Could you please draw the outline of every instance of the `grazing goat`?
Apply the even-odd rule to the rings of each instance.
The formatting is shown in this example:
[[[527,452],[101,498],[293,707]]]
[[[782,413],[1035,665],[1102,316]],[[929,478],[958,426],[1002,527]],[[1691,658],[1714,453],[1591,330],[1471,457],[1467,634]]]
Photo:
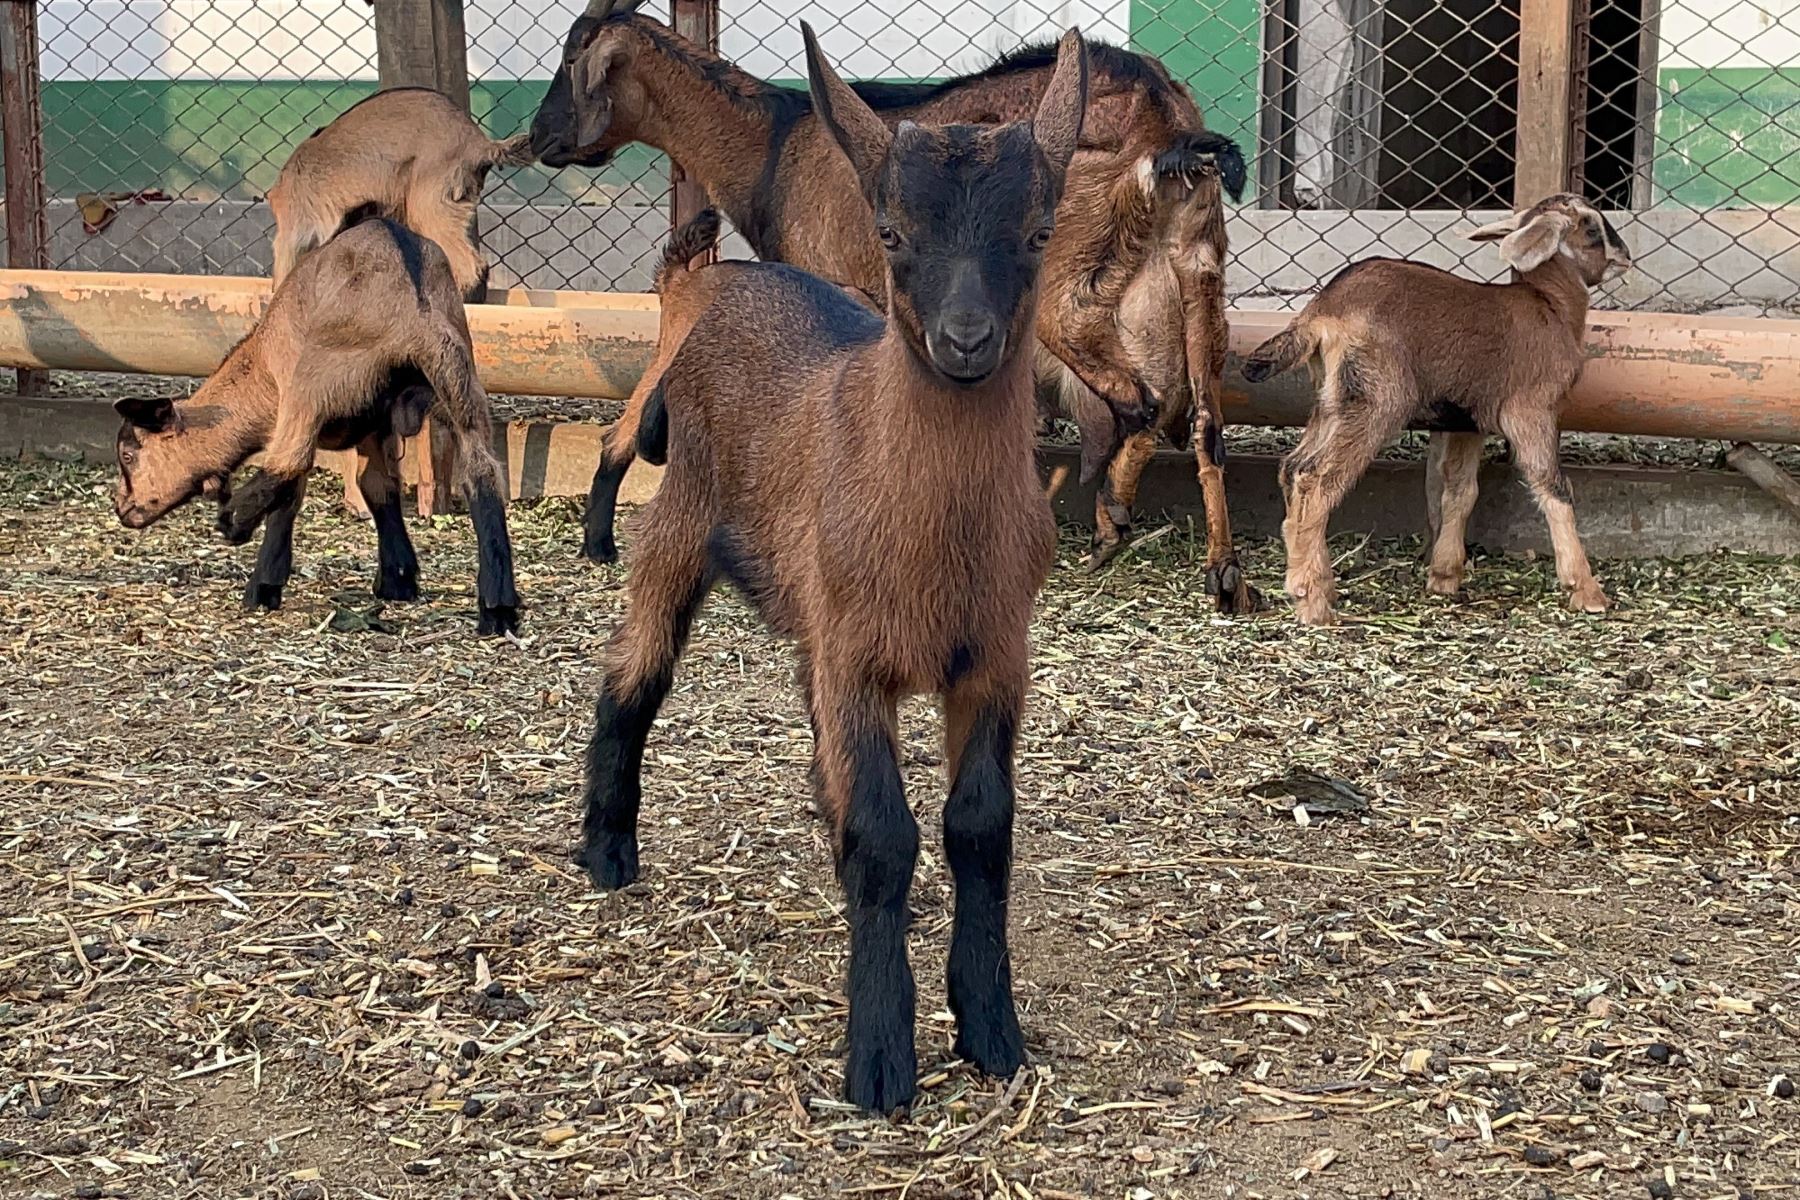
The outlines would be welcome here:
[[[810,28],[802,24],[813,104],[869,199],[887,256],[885,321],[826,281],[784,264],[745,264],[725,280],[651,390],[639,436],[647,457],[668,459],[664,482],[641,514],[629,573],[630,608],[610,643],[587,763],[582,861],[596,886],[615,889],[637,878],[642,752],[698,607],[718,578],[734,582],[776,631],[798,642],[801,682],[814,728],[813,780],[832,831],[850,927],[847,1097],[860,1107],[889,1112],[915,1096],[914,985],[904,943],[919,831],[903,793],[897,760],[896,701],[926,691],[942,694],[950,792],[944,813],[946,853],[958,892],[947,975],[960,1055],[989,1073],[1011,1074],[1023,1059],[1006,938],[1011,849],[1014,750],[1028,678],[1028,628],[1035,596],[1054,562],[1054,523],[1037,477],[1030,341],[1040,263],[1083,116],[1087,61],[1076,30],[1063,37],[1055,73],[1031,121],[995,127],[887,125],[826,64]],[[675,304],[700,272],[664,281]]]
[[[1226,251],[1221,188],[1238,195],[1245,179],[1242,155],[1230,140],[1207,132],[1189,94],[1153,59],[1108,46],[1090,46],[1092,88],[1083,136],[1044,276],[1036,332],[1048,351],[1039,364],[1082,431],[1083,475],[1090,478],[1145,417],[1145,393],[1159,402],[1158,426],[1180,442],[1192,427],[1208,515],[1208,580],[1227,609],[1254,603],[1232,547],[1223,482],[1220,402],[1225,336],[1222,274]],[[532,125],[532,147],[546,165],[602,166],[621,145],[637,140],[668,152],[699,182],[764,261],[785,261],[878,298],[885,293],[883,252],[851,174],[839,161],[805,94],[769,85],[637,12],[635,0],[593,0],[569,33],[562,61]],[[1027,118],[1050,79],[1055,56],[1043,47],[1026,47],[978,73],[935,84],[851,84],[890,126],[902,120],[983,124]],[[1123,544],[1131,502],[1154,435],[1137,435],[1098,496],[1095,566]],[[595,476],[595,496],[615,493],[630,441],[612,442]],[[613,539],[589,534],[583,551],[593,557]]]
[[[1465,527],[1476,498],[1483,434],[1501,433],[1550,528],[1558,576],[1574,609],[1602,613],[1609,602],[1593,576],[1577,534],[1571,496],[1558,456],[1560,408],[1583,367],[1588,289],[1631,266],[1630,254],[1609,221],[1577,195],[1559,194],[1467,235],[1475,241],[1500,240],[1500,256],[1512,269],[1511,283],[1481,284],[1423,264],[1372,258],[1351,265],[1334,277],[1287,328],[1256,349],[1243,365],[1246,378],[1258,381],[1307,361],[1321,383],[1317,406],[1296,449],[1282,461],[1288,590],[1303,623],[1330,623],[1336,592],[1325,538],[1329,516],[1381,449],[1410,423],[1420,422],[1433,431],[1428,506],[1440,516],[1431,532],[1428,590],[1453,596],[1462,584],[1466,560]]]
[[[202,492],[220,497],[219,528],[232,544],[243,544],[267,516],[263,542],[245,596],[246,607],[277,609],[292,568],[292,531],[317,450],[356,447],[361,461],[358,483],[375,520],[379,541],[375,596],[393,601],[417,597],[417,563],[401,514],[397,439],[416,434],[428,413],[447,427],[461,459],[465,492],[478,541],[479,632],[516,632],[518,602],[486,394],[478,383],[458,285],[441,248],[393,221],[372,218],[339,234],[299,264],[274,293],[264,317],[190,398],[121,399],[117,455],[121,478],[114,498],[118,517],[129,528],[142,529]],[[228,487],[230,473],[255,455],[259,470],[234,494]]]
[[[488,173],[496,165],[524,165],[533,161],[527,134],[500,141],[490,140],[458,104],[430,88],[406,87],[380,91],[355,104],[295,148],[267,197],[275,222],[273,284],[278,287],[304,255],[328,241],[336,232],[371,214],[389,217],[438,244],[449,260],[454,279],[465,301],[484,300],[489,268],[476,236],[476,211]],[[352,512],[367,516],[355,478],[360,469],[353,454],[344,454],[345,504]]]

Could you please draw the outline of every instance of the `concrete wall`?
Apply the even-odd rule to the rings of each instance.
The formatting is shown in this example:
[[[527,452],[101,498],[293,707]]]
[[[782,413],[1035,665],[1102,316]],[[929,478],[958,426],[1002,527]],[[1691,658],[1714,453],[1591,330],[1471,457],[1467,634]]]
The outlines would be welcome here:
[[[1765,211],[1668,209],[1610,215],[1637,257],[1634,271],[1601,291],[1596,307],[1694,311],[1739,304],[1800,309],[1800,209]],[[1413,257],[1480,278],[1499,279],[1504,273],[1494,248],[1461,240],[1460,233],[1500,214],[1440,212],[1291,212],[1238,209],[1227,222],[1232,249],[1227,288],[1235,304],[1251,308],[1297,308],[1322,281],[1353,259],[1374,255]],[[485,205],[480,222],[499,285],[633,291],[647,290],[650,269],[668,232],[667,210],[651,205]],[[84,234],[79,212],[70,201],[52,201],[52,262],[65,268],[210,274],[267,274],[272,221],[263,203],[178,201],[126,206],[100,234]],[[734,235],[725,242],[726,257],[750,258],[748,247]]]

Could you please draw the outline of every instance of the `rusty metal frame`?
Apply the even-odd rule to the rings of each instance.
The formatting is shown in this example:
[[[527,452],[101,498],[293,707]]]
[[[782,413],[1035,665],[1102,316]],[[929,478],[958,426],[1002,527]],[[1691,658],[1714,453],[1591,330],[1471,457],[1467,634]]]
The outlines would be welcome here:
[[[10,268],[41,269],[49,267],[49,230],[44,184],[45,165],[42,134],[42,104],[35,0],[0,0],[0,142],[3,146],[7,251],[7,263]],[[38,396],[48,394],[48,372],[23,367],[18,370],[17,395]]]

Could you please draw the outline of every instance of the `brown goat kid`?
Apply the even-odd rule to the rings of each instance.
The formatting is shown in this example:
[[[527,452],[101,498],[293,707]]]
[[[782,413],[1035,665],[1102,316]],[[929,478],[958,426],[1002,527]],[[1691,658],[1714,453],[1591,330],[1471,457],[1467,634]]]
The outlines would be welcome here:
[[[465,302],[484,300],[489,268],[476,235],[476,212],[488,173],[497,165],[523,166],[533,161],[528,134],[498,141],[490,139],[460,106],[430,88],[404,87],[383,90],[356,103],[295,148],[267,197],[275,220],[273,284],[278,287],[304,256],[367,215],[388,216],[439,245],[450,262],[453,276]],[[351,453],[344,454],[345,504],[352,512],[367,516],[355,478],[361,469]]]
[[[1513,279],[1507,284],[1480,284],[1419,263],[1375,258],[1353,264],[1333,278],[1286,329],[1263,344],[1244,362],[1245,377],[1259,381],[1306,360],[1321,383],[1317,406],[1296,449],[1284,459],[1281,476],[1286,505],[1287,590],[1305,624],[1330,623],[1337,594],[1325,538],[1329,516],[1382,448],[1411,422],[1433,429],[1428,505],[1437,518],[1431,537],[1428,591],[1456,595],[1465,576],[1465,525],[1475,503],[1483,434],[1502,433],[1511,445],[1516,464],[1549,524],[1558,576],[1576,610],[1599,613],[1609,606],[1583,552],[1558,451],[1560,409],[1583,367],[1589,288],[1630,267],[1630,254],[1608,220],[1577,195],[1559,194],[1467,235],[1474,240],[1497,240]]]
[[[597,886],[616,889],[637,877],[642,754],[697,608],[718,578],[733,581],[776,631],[795,640],[814,733],[814,782],[834,840],[851,933],[846,1095],[860,1107],[889,1112],[915,1096],[914,983],[904,944],[919,832],[903,792],[897,760],[896,702],[909,693],[942,695],[950,792],[944,812],[945,847],[957,894],[947,975],[959,1054],[989,1073],[1012,1074],[1023,1058],[1006,937],[1012,830],[1014,750],[1029,673],[1028,629],[1035,597],[1054,561],[1054,523],[1036,474],[1031,342],[1039,267],[1082,121],[1087,65],[1078,33],[1069,31],[1033,122],[996,127],[887,125],[827,67],[811,30],[803,25],[812,97],[827,129],[853,167],[887,248],[885,321],[829,283],[785,264],[747,264],[729,273],[658,380],[639,433],[647,458],[668,457],[663,484],[641,515],[629,573],[630,608],[609,646],[588,759],[582,860]],[[665,280],[671,305],[705,272]]]
[[[1221,376],[1225,341],[1223,278],[1225,243],[1221,187],[1235,193],[1243,186],[1243,156],[1229,140],[1206,131],[1192,99],[1154,59],[1107,46],[1090,46],[1092,87],[1082,141],[1044,271],[1036,333],[1047,352],[1039,364],[1082,431],[1083,476],[1091,477],[1156,406],[1157,424],[1177,442],[1195,441],[1208,516],[1208,583],[1229,610],[1254,602],[1232,547],[1222,474]],[[855,185],[803,94],[766,84],[637,12],[635,1],[594,0],[569,33],[563,60],[532,126],[533,148],[547,165],[603,166],[620,146],[638,140],[668,152],[700,183],[763,260],[787,262],[879,298],[886,292],[883,250]],[[1027,118],[1052,77],[1053,55],[1030,46],[975,74],[928,85],[852,84],[885,121],[993,123]],[[1096,565],[1117,550],[1130,526],[1130,501],[1154,437],[1145,433],[1115,467],[1097,502]],[[594,496],[611,496],[624,469],[609,438],[609,452],[595,475]],[[591,522],[583,552],[604,562],[612,536]]]
[[[376,597],[403,601],[417,598],[417,562],[401,516],[398,438],[416,435],[428,413],[447,427],[462,460],[464,488],[478,540],[479,632],[515,632],[518,602],[486,394],[477,380],[459,289],[442,249],[392,221],[377,218],[345,230],[299,264],[273,295],[265,315],[191,397],[121,400],[115,509],[125,526],[142,529],[202,492],[220,497],[219,530],[233,544],[243,544],[266,517],[264,537],[244,601],[248,608],[278,609],[292,568],[292,531],[317,450],[356,448],[362,464],[357,479],[379,534]],[[233,494],[228,487],[230,473],[255,456],[259,470]]]

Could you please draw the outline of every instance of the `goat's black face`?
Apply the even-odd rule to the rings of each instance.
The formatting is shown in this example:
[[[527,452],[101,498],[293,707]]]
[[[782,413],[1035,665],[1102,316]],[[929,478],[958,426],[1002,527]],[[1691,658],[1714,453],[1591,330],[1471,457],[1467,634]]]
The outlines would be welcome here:
[[[907,123],[898,130],[875,190],[874,206],[878,232],[891,266],[893,313],[915,351],[946,377],[964,385],[984,381],[1030,336],[1031,298],[1050,235],[1059,187],[1028,125],[998,127],[952,126],[928,129]]]
[[[555,169],[569,165],[594,168],[605,166],[617,148],[604,140],[611,123],[611,97],[604,87],[587,87],[591,73],[587,61],[604,22],[589,16],[577,18],[565,43],[563,56],[531,126],[531,149],[540,162]]]
[[[890,269],[890,316],[917,355],[946,378],[971,385],[989,378],[1028,342],[1038,273],[1069,164],[1079,137],[1087,90],[1086,52],[1077,30],[1069,30],[1059,44],[1056,69],[1031,121],[999,127],[949,126],[927,128],[905,121],[894,132],[830,69],[809,26],[802,23],[813,109],[849,160],[872,207]]]

